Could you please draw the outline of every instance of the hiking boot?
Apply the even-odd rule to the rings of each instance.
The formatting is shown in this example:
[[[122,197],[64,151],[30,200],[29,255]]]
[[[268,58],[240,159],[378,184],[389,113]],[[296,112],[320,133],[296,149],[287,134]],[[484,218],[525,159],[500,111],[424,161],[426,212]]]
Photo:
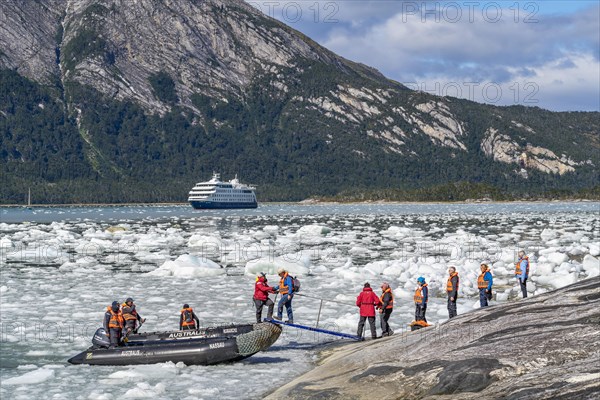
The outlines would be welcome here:
[[[282,319],[282,317],[278,316],[273,316],[272,319],[281,321]]]
[[[289,320],[285,321],[285,323],[292,324],[294,323],[293,320]]]

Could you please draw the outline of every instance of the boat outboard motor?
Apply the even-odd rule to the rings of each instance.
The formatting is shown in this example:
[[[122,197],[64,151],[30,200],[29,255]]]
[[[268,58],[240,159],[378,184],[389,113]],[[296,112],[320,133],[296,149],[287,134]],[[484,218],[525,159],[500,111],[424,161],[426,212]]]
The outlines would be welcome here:
[[[99,347],[103,347],[107,348],[110,347],[110,340],[108,336],[106,336],[106,331],[102,328],[98,328],[95,333],[92,339],[93,346],[94,345]]]

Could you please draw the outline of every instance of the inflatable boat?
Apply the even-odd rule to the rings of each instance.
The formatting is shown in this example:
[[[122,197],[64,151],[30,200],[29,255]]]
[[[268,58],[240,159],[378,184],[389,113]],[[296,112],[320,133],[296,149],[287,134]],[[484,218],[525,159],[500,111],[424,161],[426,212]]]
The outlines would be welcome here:
[[[189,340],[211,338],[225,336],[234,336],[245,333],[251,332],[257,324],[242,324],[240,325],[229,325],[203,328],[192,330],[165,331],[163,332],[147,332],[127,335],[129,336],[124,339],[125,345],[130,345],[156,343],[166,343],[170,341],[183,340]],[[105,329],[99,328],[93,336],[92,343],[98,347],[109,347],[110,343],[109,339],[105,334]]]
[[[204,337],[188,337],[187,341],[179,338],[133,341],[129,341],[122,346],[111,348],[102,347],[95,344],[85,351],[69,359],[68,363],[75,364],[106,365],[123,365],[146,364],[166,362],[182,362],[187,365],[208,365],[241,360],[268,348],[277,340],[281,333],[281,327],[271,323],[251,324],[252,329],[244,333],[224,333],[220,336]]]

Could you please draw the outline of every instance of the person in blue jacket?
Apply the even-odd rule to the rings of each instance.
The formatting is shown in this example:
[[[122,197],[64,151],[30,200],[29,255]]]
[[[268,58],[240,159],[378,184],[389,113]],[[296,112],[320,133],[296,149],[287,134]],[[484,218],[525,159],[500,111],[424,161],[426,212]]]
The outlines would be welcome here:
[[[527,289],[526,284],[529,274],[529,259],[526,255],[524,251],[519,251],[518,256],[519,258],[515,266],[515,277],[519,280],[520,286],[522,292],[523,298],[527,298]]]
[[[416,289],[414,297],[414,301],[416,306],[415,313],[415,321],[422,321],[427,322],[425,315],[427,306],[428,298],[428,286],[426,282],[424,277],[420,277],[416,280],[418,285]]]
[[[493,282],[493,278],[488,265],[483,263],[480,265],[481,273],[478,278],[477,282],[479,291],[480,299],[480,306],[484,307],[488,306],[488,299],[491,299],[492,288]]]
[[[274,287],[273,290],[278,293],[282,296],[278,304],[277,315],[273,317],[274,319],[281,320],[284,306],[285,305],[287,313],[288,319],[285,323],[293,323],[292,299],[294,294],[293,289],[293,282],[292,278],[286,270],[280,267],[277,272],[280,278],[280,282],[279,286]]]

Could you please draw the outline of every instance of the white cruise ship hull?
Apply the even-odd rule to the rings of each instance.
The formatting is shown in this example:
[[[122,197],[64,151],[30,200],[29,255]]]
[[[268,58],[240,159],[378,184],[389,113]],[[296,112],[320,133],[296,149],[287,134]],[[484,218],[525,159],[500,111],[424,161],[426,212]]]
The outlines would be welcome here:
[[[257,208],[258,205],[257,202],[228,202],[206,201],[190,201],[190,203],[194,209],[242,209]]]

